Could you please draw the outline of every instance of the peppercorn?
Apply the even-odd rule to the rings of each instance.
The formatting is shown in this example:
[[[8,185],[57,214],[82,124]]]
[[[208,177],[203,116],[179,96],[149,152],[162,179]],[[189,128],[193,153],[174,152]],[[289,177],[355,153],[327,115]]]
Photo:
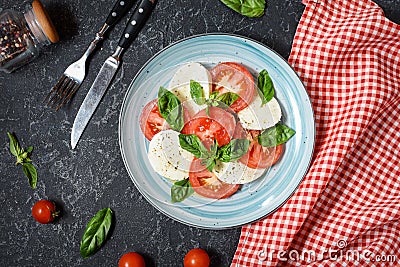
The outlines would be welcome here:
[[[10,19],[0,22],[0,66],[2,66],[20,54],[27,50],[27,46],[25,36],[26,34],[22,28],[13,20],[9,18]]]

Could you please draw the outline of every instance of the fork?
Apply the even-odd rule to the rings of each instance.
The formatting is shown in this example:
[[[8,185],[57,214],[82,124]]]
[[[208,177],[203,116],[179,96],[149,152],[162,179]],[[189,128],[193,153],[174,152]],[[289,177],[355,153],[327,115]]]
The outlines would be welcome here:
[[[86,76],[86,62],[88,58],[96,48],[99,42],[103,40],[104,36],[108,29],[117,23],[131,8],[136,0],[117,0],[114,5],[107,18],[106,21],[85,52],[82,57],[68,67],[43,101],[48,106],[56,110],[56,111],[69,101],[76,92]]]

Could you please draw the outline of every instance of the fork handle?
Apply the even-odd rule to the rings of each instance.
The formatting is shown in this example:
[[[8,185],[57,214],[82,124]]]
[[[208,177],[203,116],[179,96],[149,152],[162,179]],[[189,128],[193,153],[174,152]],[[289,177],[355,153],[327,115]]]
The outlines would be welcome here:
[[[105,23],[110,26],[112,26],[118,22],[132,7],[136,1],[134,0],[117,0],[114,5],[107,18]]]
[[[125,49],[129,47],[132,42],[137,36],[146,21],[149,17],[156,3],[156,0],[142,0],[139,4],[135,9],[134,12],[129,20],[127,25],[119,41],[118,46]]]

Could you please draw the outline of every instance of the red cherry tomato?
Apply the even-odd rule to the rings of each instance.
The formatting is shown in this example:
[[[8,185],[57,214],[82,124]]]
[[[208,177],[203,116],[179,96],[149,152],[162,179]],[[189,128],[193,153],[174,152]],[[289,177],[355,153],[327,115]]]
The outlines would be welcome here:
[[[258,141],[257,136],[262,132],[257,130],[249,130],[247,137],[251,142],[247,153],[239,159],[240,162],[246,165],[251,168],[267,168],[271,166],[277,162],[280,157],[282,153],[282,145],[277,145],[279,146],[269,148],[261,146]]]
[[[36,202],[32,208],[32,215],[36,221],[42,224],[46,224],[51,222],[54,221],[55,217],[57,217],[59,212],[56,209],[56,207],[54,203],[48,200],[40,200]]]
[[[121,256],[121,257],[118,263],[118,267],[145,267],[145,262],[143,257],[139,254],[135,252],[128,252]]]
[[[208,147],[214,143],[214,139],[216,139],[219,146],[227,145],[230,141],[235,129],[236,123],[235,117],[230,113],[220,108],[216,107],[210,107],[208,113],[204,110],[197,113],[191,120],[187,122],[182,130],[182,133],[187,134],[196,134],[204,144]]]
[[[196,248],[191,250],[185,255],[184,260],[184,267],[209,267],[210,263],[210,259],[206,251],[200,248]]]
[[[242,65],[238,63],[232,62],[225,62],[217,65],[210,71],[214,85],[213,91],[219,91],[222,95],[222,93],[231,92],[235,93],[239,95],[239,99],[236,100],[230,107],[236,112],[237,112],[247,107],[251,102],[254,96],[255,90],[254,80],[252,74]]]
[[[223,182],[218,179],[214,173],[209,171],[202,163],[202,159],[194,159],[191,164],[189,174],[189,180],[195,192],[205,197],[215,199],[221,199],[229,197],[237,191],[240,185],[232,184],[228,184]]]

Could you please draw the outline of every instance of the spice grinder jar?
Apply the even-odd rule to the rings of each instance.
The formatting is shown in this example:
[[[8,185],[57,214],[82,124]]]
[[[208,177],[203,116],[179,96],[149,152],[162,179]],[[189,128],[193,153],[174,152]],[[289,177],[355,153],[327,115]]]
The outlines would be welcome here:
[[[24,13],[8,9],[3,11],[0,15],[0,70],[9,73],[31,61],[38,56],[41,49],[49,44],[58,42],[59,38],[58,34],[53,24],[48,15],[47,11],[39,0],[34,0],[29,8]]]

